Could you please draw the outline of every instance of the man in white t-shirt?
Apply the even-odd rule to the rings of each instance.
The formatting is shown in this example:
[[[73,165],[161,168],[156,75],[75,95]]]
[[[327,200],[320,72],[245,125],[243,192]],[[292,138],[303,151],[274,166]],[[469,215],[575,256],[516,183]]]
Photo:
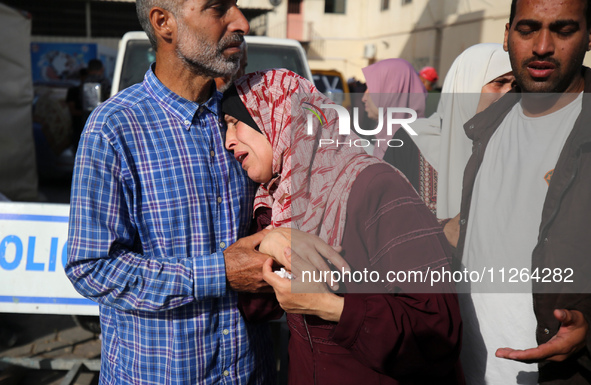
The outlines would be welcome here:
[[[467,166],[464,178],[458,250],[464,270],[486,273],[482,282],[471,282],[470,293],[461,296],[464,324],[464,348],[462,362],[468,384],[591,384],[591,370],[589,324],[591,317],[591,252],[591,107],[583,91],[591,92],[591,71],[582,65],[585,54],[590,49],[591,17],[590,0],[513,0],[510,20],[506,27],[505,41],[518,87],[465,125],[466,133],[474,142],[474,152]]]

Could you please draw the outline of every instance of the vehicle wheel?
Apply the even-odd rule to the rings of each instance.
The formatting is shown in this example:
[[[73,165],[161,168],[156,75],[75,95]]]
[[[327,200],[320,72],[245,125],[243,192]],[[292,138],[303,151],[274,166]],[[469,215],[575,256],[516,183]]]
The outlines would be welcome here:
[[[100,317],[96,316],[71,315],[76,325],[92,333],[97,334],[101,333],[100,321]]]

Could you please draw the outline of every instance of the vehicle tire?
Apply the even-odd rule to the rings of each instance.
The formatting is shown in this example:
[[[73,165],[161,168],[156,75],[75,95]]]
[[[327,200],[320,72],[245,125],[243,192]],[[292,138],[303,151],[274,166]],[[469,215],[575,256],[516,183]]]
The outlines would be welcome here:
[[[100,321],[100,317],[96,316],[71,315],[76,325],[92,333],[97,334],[101,333]]]

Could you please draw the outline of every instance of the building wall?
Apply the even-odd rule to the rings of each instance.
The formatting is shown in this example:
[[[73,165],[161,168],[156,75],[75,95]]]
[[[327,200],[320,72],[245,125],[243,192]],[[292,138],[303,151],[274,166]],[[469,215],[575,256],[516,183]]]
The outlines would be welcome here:
[[[418,69],[426,65],[434,65],[443,77],[458,54],[471,45],[483,42],[502,42],[505,24],[509,17],[510,0],[500,0],[493,2],[482,0],[413,0],[408,4],[402,5],[402,0],[390,0],[389,9],[381,10],[381,0],[354,1],[348,0],[345,15],[324,14],[324,0],[304,0],[304,19],[312,25],[313,35],[309,37],[309,60],[312,68],[335,69],[343,72],[345,76],[363,79],[361,69],[374,61],[395,57],[403,58],[409,61]],[[374,57],[368,57],[371,51],[375,52]]]
[[[414,0],[402,6],[402,0],[390,0],[389,9],[381,11],[381,0],[347,0],[346,13],[342,15],[324,14],[324,0],[304,0],[304,19],[309,25],[312,32],[305,40],[309,42],[308,57],[311,67],[321,69],[335,69],[341,71],[347,78],[352,77],[363,80],[361,69],[375,61],[398,57],[408,60],[417,70],[426,65],[433,65],[440,74],[439,87],[442,82],[454,59],[465,49],[475,44],[487,42],[503,43],[505,26],[509,18],[511,0]],[[372,59],[367,57],[367,47],[375,48],[375,55]],[[591,55],[587,55],[584,65],[591,66]]]
[[[267,36],[278,38],[287,38],[287,0],[282,0],[280,4],[276,7],[272,7],[270,11],[265,15],[267,21],[268,31]],[[260,1],[264,1],[269,5],[269,0],[258,0]]]

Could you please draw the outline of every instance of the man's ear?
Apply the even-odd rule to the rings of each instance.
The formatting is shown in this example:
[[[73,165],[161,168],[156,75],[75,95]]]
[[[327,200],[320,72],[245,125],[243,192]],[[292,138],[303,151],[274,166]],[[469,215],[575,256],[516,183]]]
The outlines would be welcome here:
[[[589,29],[589,39],[588,44],[587,51],[591,51],[591,29]]]
[[[508,40],[510,28],[510,24],[506,22],[504,36],[504,40],[503,47],[505,51],[508,51]]]
[[[176,36],[177,26],[176,20],[174,16],[171,12],[160,7],[153,7],[150,11],[149,17],[152,26],[157,37],[162,39],[167,42],[171,42]]]

